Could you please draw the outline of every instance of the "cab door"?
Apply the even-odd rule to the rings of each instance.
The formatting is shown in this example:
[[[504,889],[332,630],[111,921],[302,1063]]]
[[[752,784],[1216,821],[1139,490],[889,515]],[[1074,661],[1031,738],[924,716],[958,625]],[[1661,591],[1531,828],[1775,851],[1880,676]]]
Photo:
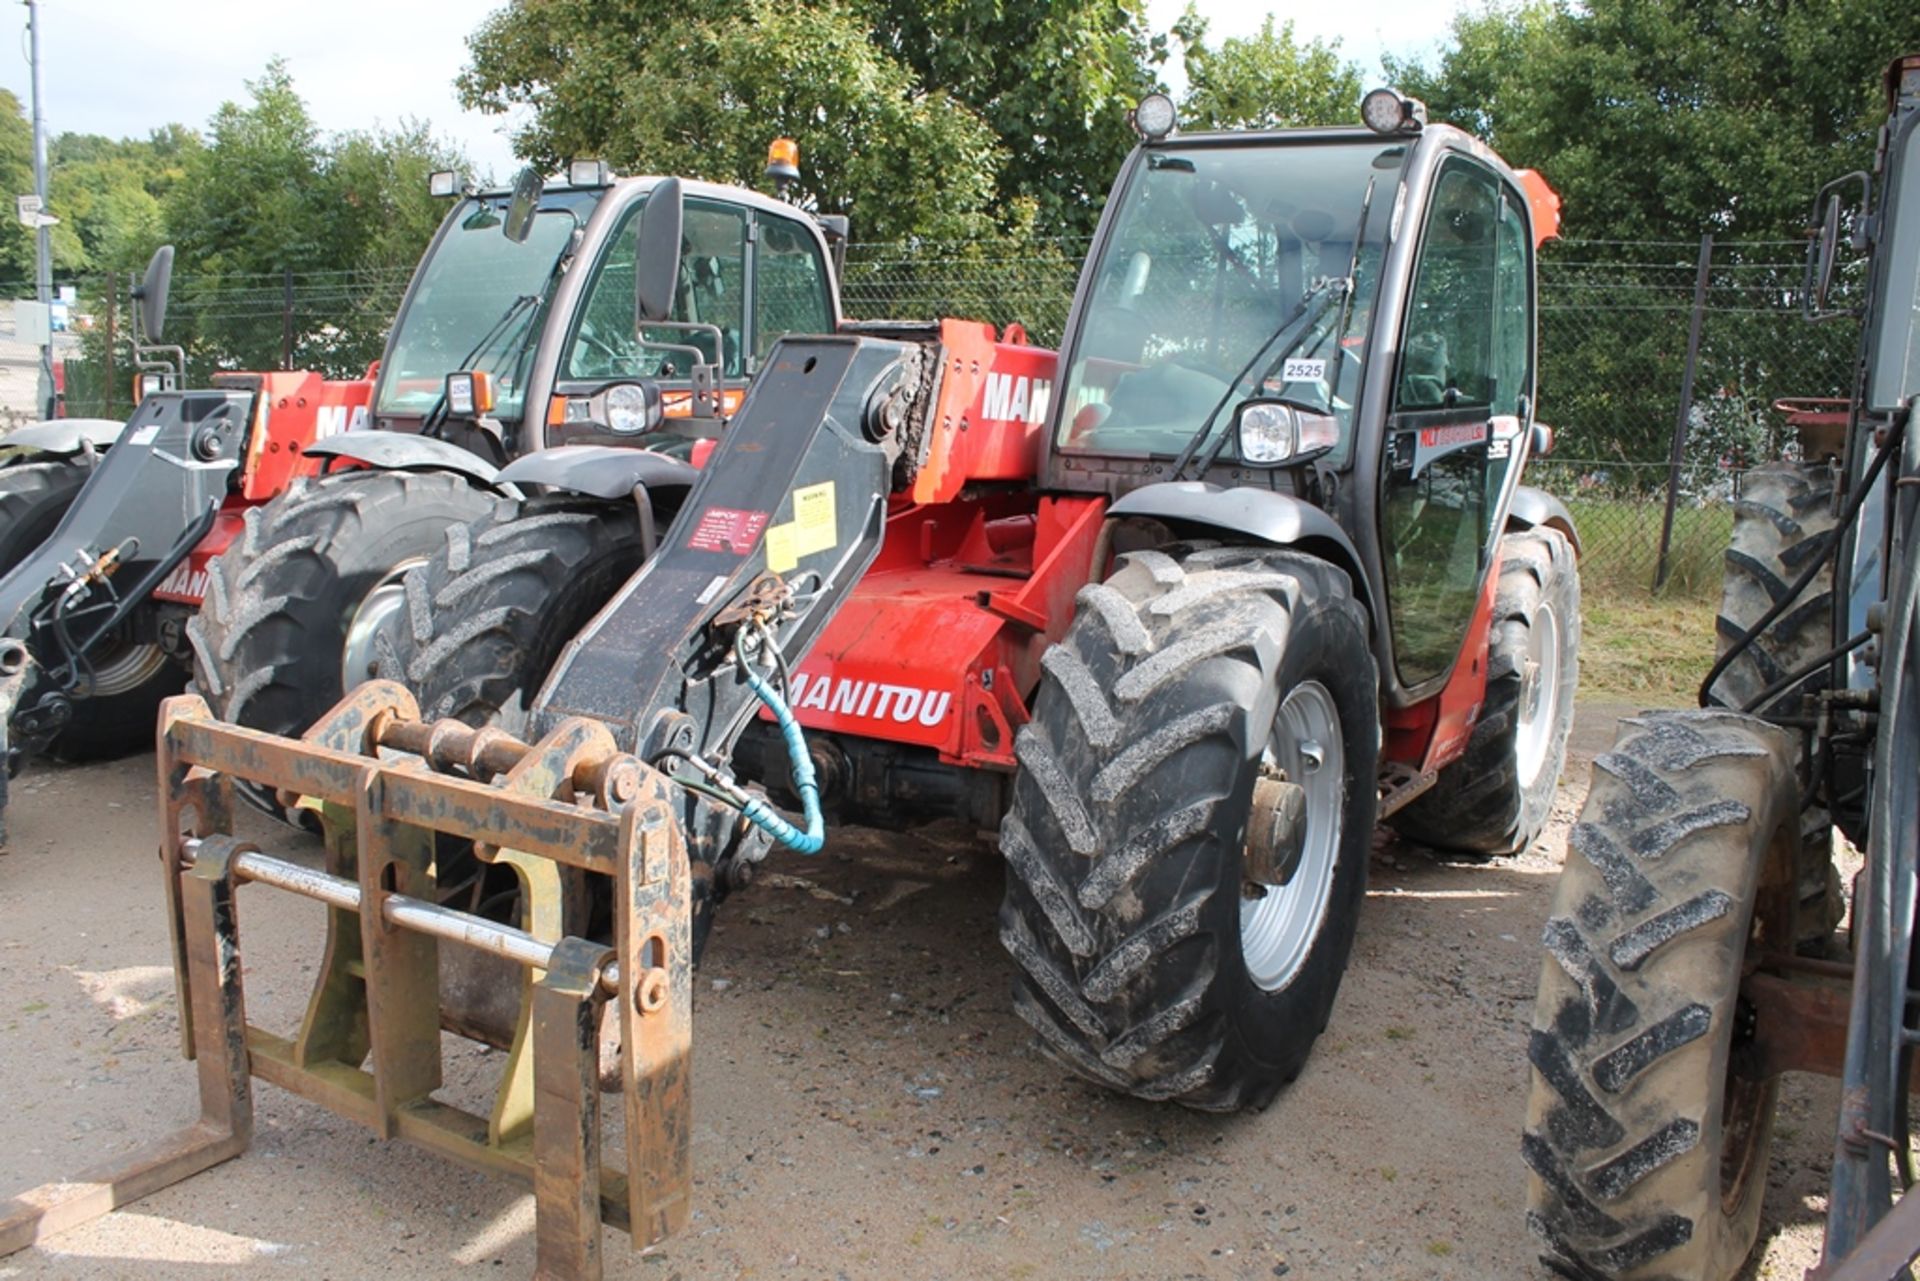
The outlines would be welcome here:
[[[1421,230],[1419,257],[1399,339],[1378,507],[1395,667],[1402,689],[1415,690],[1446,674],[1459,651],[1490,564],[1494,534],[1532,388],[1532,248],[1521,196],[1489,168],[1463,154],[1442,162]]]

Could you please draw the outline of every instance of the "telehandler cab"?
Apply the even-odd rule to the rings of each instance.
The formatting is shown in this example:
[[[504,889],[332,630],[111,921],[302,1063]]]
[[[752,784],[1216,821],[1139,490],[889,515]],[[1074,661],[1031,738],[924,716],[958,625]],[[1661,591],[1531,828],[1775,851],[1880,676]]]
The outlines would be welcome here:
[[[11,769],[41,751],[82,759],[145,747],[159,699],[180,689],[190,665],[208,701],[227,719],[281,733],[299,733],[369,671],[371,635],[398,599],[397,578],[460,526],[524,483],[630,494],[650,486],[663,524],[693,474],[686,457],[721,426],[778,332],[834,330],[840,319],[828,232],[844,240],[844,219],[817,219],[745,189],[646,177],[618,178],[590,160],[550,185],[529,169],[512,190],[456,192],[453,174],[435,175],[436,190],[456,200],[414,273],[378,367],[359,380],[329,381],[309,372],[216,375],[211,391],[175,391],[185,353],[143,345],[155,384],[122,434],[82,422],[29,428],[26,442],[50,459],[0,470],[0,707]],[[683,268],[661,317],[642,334],[633,332],[632,228],[639,209],[655,196],[685,203]],[[158,254],[140,291],[148,341],[161,335],[171,270],[171,249]],[[590,469],[553,470],[537,455],[554,444],[600,444]]]
[[[406,602],[380,631],[382,679],[354,689],[299,742],[220,722],[193,697],[169,702],[161,726],[163,868],[205,1114],[180,1142],[97,1178],[92,1202],[44,1189],[0,1229],[11,1246],[232,1155],[246,1145],[251,1074],[328,1103],[374,1128],[534,1182],[542,1273],[597,1276],[602,1218],[646,1245],[685,1224],[691,1193],[691,969],[708,914],[776,843],[810,854],[824,845],[826,815],[904,825],[954,813],[998,829],[1009,872],[1001,934],[1017,965],[1016,1006],[1061,1063],[1118,1091],[1215,1110],[1262,1106],[1299,1071],[1327,1018],[1350,950],[1376,821],[1476,854],[1523,848],[1545,821],[1570,721],[1579,606],[1571,522],[1557,502],[1518,483],[1534,447],[1534,250],[1556,223],[1552,192],[1394,92],[1380,90],[1363,104],[1367,128],[1179,135],[1167,99],[1151,96],[1079,281],[1060,356],[960,320],[780,341],[672,522],[629,577],[602,571],[647,538],[645,509],[629,501],[547,493],[499,504],[402,581]],[[271,884],[330,904],[329,950],[302,1031],[288,1039],[246,1024],[234,893],[240,883]],[[454,953],[519,966],[521,996],[491,1117],[468,1115],[438,1099],[441,1027],[489,1037],[469,1008],[488,985],[435,980]],[[327,836],[321,872],[234,841],[229,797],[240,781],[304,799]],[[660,315],[680,230],[650,205],[639,229],[639,324]],[[601,1171],[596,1082],[617,1078],[626,1112],[624,1169]],[[447,907],[448,888],[491,878],[491,914]],[[798,819],[779,812],[754,778],[796,803]]]

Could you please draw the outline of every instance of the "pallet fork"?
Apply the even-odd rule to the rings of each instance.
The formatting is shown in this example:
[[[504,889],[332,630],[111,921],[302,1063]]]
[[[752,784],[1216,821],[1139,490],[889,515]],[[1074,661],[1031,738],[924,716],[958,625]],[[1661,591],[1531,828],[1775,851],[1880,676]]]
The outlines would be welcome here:
[[[404,688],[385,681],[358,688],[298,745],[215,720],[196,696],[169,700],[159,736],[163,863],[181,996],[183,1048],[197,1063],[202,1114],[193,1125],[122,1164],[24,1194],[0,1223],[0,1251],[16,1250],[242,1153],[252,1136],[252,1075],[355,1119],[384,1138],[406,1138],[477,1168],[524,1177],[535,1188],[539,1276],[598,1277],[601,1223],[629,1230],[638,1246],[661,1240],[685,1223],[690,1193],[691,949],[688,934],[689,869],[666,778],[616,747],[604,726],[575,717],[534,745],[451,722],[424,724]],[[433,1100],[441,1079],[438,949],[448,943],[515,962],[525,979],[521,1021],[488,1117]],[[274,887],[328,904],[327,956],[297,1036],[285,1039],[246,1020],[236,888],[243,882]],[[473,842],[518,870],[534,930],[515,929],[436,904],[432,863],[435,832]],[[242,776],[316,801],[328,852],[324,873],[265,853],[232,835],[233,780]],[[563,881],[578,871],[612,876],[623,905],[613,946],[539,927],[558,920]],[[628,1175],[601,1169],[599,1108],[601,1007],[610,1004],[620,1023]],[[427,760],[505,774],[501,787],[424,767]]]

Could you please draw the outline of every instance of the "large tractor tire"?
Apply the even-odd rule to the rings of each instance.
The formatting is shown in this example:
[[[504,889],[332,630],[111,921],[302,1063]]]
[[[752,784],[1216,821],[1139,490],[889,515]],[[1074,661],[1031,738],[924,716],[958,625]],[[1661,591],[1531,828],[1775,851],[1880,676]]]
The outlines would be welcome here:
[[[495,725],[517,735],[526,730],[529,707],[562,649],[645,559],[639,519],[632,503],[608,504],[554,496],[521,503],[503,500],[472,524],[447,529],[438,552],[404,580],[405,607],[388,618],[376,642],[376,666],[381,677],[401,681],[417,695],[424,718],[455,718],[473,726]]]
[[[1738,995],[1746,963],[1761,950],[1780,950],[1794,937],[1793,863],[1799,840],[1791,740],[1785,732],[1752,718],[1721,712],[1656,712],[1623,722],[1612,752],[1599,757],[1544,932],[1545,957],[1529,1047],[1532,1082],[1523,1151],[1530,1170],[1528,1219],[1562,1274],[1609,1281],[1723,1281],[1738,1272],[1755,1240],[1766,1182],[1777,1080],[1760,1082],[1735,1071],[1751,1016]]]
[[[497,727],[522,738],[530,737],[529,709],[563,649],[646,559],[640,523],[632,503],[609,504],[553,495],[520,502],[502,500],[482,519],[447,531],[442,549],[405,578],[406,608],[387,620],[375,645],[379,674],[407,685],[417,697],[423,718]],[[693,868],[692,941],[696,961],[710,932],[715,891],[712,865],[702,859]],[[611,898],[595,897],[581,930],[601,937],[611,926]],[[462,866],[471,847],[441,846],[442,865]],[[494,908],[506,920],[511,904],[501,901]]]
[[[53,461],[17,464],[0,469],[0,576],[11,571],[50,536],[91,474],[89,469],[74,462]]]
[[[1555,529],[1537,528],[1505,534],[1501,541],[1501,561],[1489,642],[1486,696],[1464,756],[1441,771],[1436,784],[1389,821],[1403,836],[1434,848],[1475,856],[1509,855],[1528,848],[1546,824],[1556,793],[1574,713],[1580,628],[1578,567],[1571,543]]]
[[[1830,508],[1835,470],[1830,465],[1775,462],[1747,473],[1725,561],[1722,600],[1717,621],[1716,658],[1722,655],[1780,599],[1810,564],[1827,549],[1836,525]],[[1823,568],[1796,601],[1729,665],[1710,691],[1715,704],[1742,711],[1767,689],[1833,646],[1832,564]],[[1832,859],[1833,824],[1825,808],[1809,807],[1802,819],[1803,842],[1799,865],[1801,950],[1817,953],[1825,950],[1846,908],[1841,879]],[[1828,687],[1829,674],[1823,666],[1798,686],[1801,691],[1814,694]],[[1775,713],[1798,709],[1791,691],[1772,706]]]
[[[1785,595],[1792,583],[1826,550],[1835,529],[1830,507],[1834,472],[1830,466],[1777,462],[1747,472],[1725,561],[1722,601],[1717,622],[1716,656],[1721,655]],[[1832,569],[1829,563],[1798,598],[1718,678],[1711,693],[1719,704],[1739,711],[1780,679],[1832,647]],[[1825,687],[1828,676],[1823,668],[1801,686],[1813,692]]]
[[[402,607],[401,577],[440,548],[447,530],[484,514],[496,499],[452,473],[359,470],[297,481],[275,500],[246,512],[244,529],[233,545],[213,560],[201,612],[188,626],[197,685],[216,715],[230,723],[296,737],[342,698],[345,688],[371,676],[374,636],[382,619]],[[269,794],[249,787],[247,797],[268,812],[292,820]]]
[[[1053,1057],[1094,1082],[1128,1094],[1213,1111],[1262,1106],[1298,1074],[1330,1011],[1354,938],[1377,804],[1378,692],[1365,615],[1342,571],[1308,555],[1262,548],[1179,546],[1127,555],[1109,581],[1083,588],[1069,633],[1046,654],[1032,720],[1017,737],[1018,772],[1000,843],[1009,866],[1000,937],[1018,966],[1014,1006]],[[1290,875],[1259,885],[1250,878],[1247,841],[1257,782],[1282,777],[1305,791],[1304,841]]]

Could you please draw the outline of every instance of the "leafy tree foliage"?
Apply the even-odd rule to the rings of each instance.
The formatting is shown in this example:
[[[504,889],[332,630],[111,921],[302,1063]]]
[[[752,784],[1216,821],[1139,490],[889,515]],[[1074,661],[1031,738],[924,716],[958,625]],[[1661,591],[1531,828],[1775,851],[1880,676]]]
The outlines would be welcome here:
[[[1257,33],[1247,37],[1228,37],[1215,49],[1206,43],[1207,23],[1190,3],[1172,32],[1183,43],[1183,59],[1188,85],[1179,110],[1183,127],[1219,129],[1348,124],[1355,120],[1362,91],[1358,68],[1340,58],[1337,42],[1298,42],[1291,21],[1277,25],[1270,13]]]
[[[1766,4],[1703,3],[1699,0],[1539,0],[1461,15],[1437,67],[1406,65],[1392,68],[1401,86],[1428,102],[1433,118],[1449,120],[1484,136],[1512,163],[1540,168],[1564,197],[1569,238],[1689,239],[1710,231],[1724,237],[1793,237],[1804,225],[1814,190],[1829,177],[1866,165],[1883,111],[1878,74],[1893,57],[1920,46],[1920,9],[1878,0],[1789,0]]]
[[[977,112],[1003,144],[1004,154],[996,179],[996,199],[1001,210],[1031,206],[1039,226],[1060,233],[1091,233],[1114,173],[1134,141],[1126,112],[1156,86],[1152,69],[1166,57],[1166,40],[1149,37],[1140,0],[1074,0],[1038,5],[1009,3],[1005,0],[885,0],[867,8],[876,43],[912,70],[919,85],[939,87]]]
[[[34,191],[32,137],[31,128],[18,97],[8,90],[0,89],[0,183],[5,185],[0,195],[27,193]],[[0,220],[0,281],[30,283],[34,280],[36,249],[34,233],[15,220],[10,210]]]
[[[535,163],[553,166],[571,156],[600,155],[624,172],[666,172],[761,187],[767,147],[773,136],[792,136],[801,144],[801,198],[820,211],[852,215],[862,238],[951,237],[977,233],[986,226],[1003,153],[986,122],[947,93],[922,89],[908,68],[874,44],[865,12],[847,2],[798,5],[761,0],[704,7],[696,13],[653,3],[559,0],[514,5],[493,15],[470,41],[474,61],[459,81],[464,102],[487,111],[530,105],[536,114],[516,139],[516,149]]]
[[[354,373],[378,354],[391,313],[391,269],[412,264],[445,211],[427,194],[427,172],[459,163],[458,155],[435,143],[423,125],[406,125],[398,133],[322,136],[278,59],[249,87],[250,103],[224,103],[211,120],[204,146],[184,150],[181,177],[170,185],[162,208],[164,227],[176,247],[180,302],[176,307],[188,345],[226,367],[275,368],[282,358],[281,297],[283,272],[292,271],[304,294],[325,299],[296,317],[294,365]],[[370,283],[356,275],[383,268]]]

